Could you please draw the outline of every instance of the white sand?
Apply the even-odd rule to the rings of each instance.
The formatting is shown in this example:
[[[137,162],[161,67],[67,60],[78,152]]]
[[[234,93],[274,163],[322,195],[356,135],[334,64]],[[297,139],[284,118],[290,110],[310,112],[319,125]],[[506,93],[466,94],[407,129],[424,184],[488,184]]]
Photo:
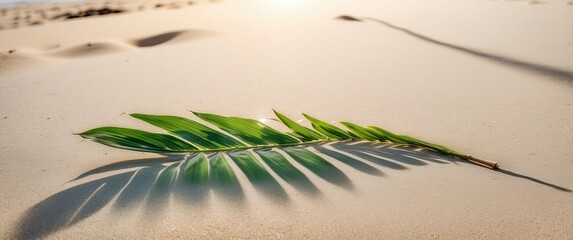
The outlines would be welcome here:
[[[282,1],[225,1],[213,3],[203,2],[178,10],[155,10],[122,15],[75,20],[0,31],[0,205],[0,238],[27,236],[60,239],[95,238],[301,238],[463,239],[470,238],[505,239],[570,239],[573,234],[573,194],[518,177],[459,162],[440,164],[421,158],[423,166],[401,164],[409,169],[400,171],[361,160],[384,173],[380,176],[369,175],[329,158],[350,180],[352,189],[330,183],[297,165],[322,194],[312,197],[277,177],[289,200],[276,201],[238,172],[245,200],[241,202],[227,200],[215,191],[188,190],[193,196],[171,192],[160,194],[170,200],[160,204],[137,197],[129,207],[114,206],[117,191],[95,193],[91,201],[84,201],[94,192],[105,173],[70,182],[81,174],[105,164],[160,156],[113,149],[83,140],[72,134],[108,124],[156,130],[121,113],[136,112],[190,116],[189,110],[253,118],[271,117],[273,108],[299,120],[299,112],[309,113],[326,120],[344,120],[366,125],[375,125],[449,146],[459,151],[499,162],[503,169],[573,190],[573,10],[564,0],[533,4],[523,1],[366,1],[362,2]],[[441,45],[374,22],[351,22],[332,19],[342,14],[376,18],[450,45]],[[155,36],[154,47],[138,47],[135,41]],[[138,185],[143,196],[155,193],[143,181]],[[455,46],[491,54],[478,56]],[[56,199],[58,204],[41,204]]]

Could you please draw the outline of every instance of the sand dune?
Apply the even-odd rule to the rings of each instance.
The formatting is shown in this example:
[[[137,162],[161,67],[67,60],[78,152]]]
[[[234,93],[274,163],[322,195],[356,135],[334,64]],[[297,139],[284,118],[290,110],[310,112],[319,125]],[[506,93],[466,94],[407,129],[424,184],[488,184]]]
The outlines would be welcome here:
[[[22,70],[35,67],[44,63],[49,60],[35,53],[38,51],[29,51],[25,49],[21,50],[12,49],[0,54],[0,76],[5,73],[18,70]]]
[[[132,51],[145,50],[141,48],[159,47],[174,44],[179,44],[188,42],[214,35],[213,32],[202,30],[180,30],[178,31],[172,31],[144,37],[130,40],[131,39],[121,40],[101,40],[82,43],[64,47],[56,45],[32,48],[26,48],[12,49],[5,53],[0,54],[0,73],[5,73],[31,67],[49,63],[54,60],[72,60],[79,58],[90,57]]]
[[[69,58],[86,57],[114,53],[130,50],[130,45],[120,41],[100,41],[98,42],[92,42],[77,46],[60,49],[53,51],[46,52],[45,54],[50,56],[64,58]]]

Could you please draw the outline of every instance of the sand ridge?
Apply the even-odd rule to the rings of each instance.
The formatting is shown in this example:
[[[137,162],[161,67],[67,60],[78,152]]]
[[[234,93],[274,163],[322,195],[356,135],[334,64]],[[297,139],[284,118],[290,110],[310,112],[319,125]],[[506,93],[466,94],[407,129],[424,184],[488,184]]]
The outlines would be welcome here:
[[[63,47],[59,45],[54,45],[50,47],[38,48],[28,48],[10,49],[0,54],[0,73],[5,73],[25,68],[44,63],[56,62],[60,60],[72,60],[78,58],[97,56],[101,55],[119,53],[128,51],[145,50],[141,48],[157,47],[183,43],[215,35],[213,32],[204,30],[191,29],[167,32],[135,39],[119,40],[101,40]]]

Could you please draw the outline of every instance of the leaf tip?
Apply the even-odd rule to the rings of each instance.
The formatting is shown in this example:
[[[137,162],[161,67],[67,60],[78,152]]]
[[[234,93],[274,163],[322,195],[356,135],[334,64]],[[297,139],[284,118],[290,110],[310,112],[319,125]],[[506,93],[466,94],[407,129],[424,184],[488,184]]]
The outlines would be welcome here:
[[[137,113],[124,113],[127,114],[132,117],[137,118],[141,118],[139,117],[145,116],[145,114]]]
[[[272,109],[276,116],[280,118],[284,117],[284,115],[276,110],[274,109]]]
[[[79,136],[85,139],[88,139],[89,137],[87,135],[89,131],[86,131],[84,132],[79,133],[75,132],[71,133],[76,136]]]

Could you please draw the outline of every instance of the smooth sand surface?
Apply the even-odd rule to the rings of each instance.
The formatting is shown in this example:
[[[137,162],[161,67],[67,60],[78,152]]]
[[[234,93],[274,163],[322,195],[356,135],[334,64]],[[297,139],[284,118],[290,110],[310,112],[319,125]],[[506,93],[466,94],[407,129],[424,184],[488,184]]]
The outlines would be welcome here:
[[[272,238],[479,239],[570,239],[573,234],[573,107],[573,7],[566,1],[542,1],[538,5],[523,1],[436,0],[432,1],[239,1],[230,0],[216,2],[198,1],[191,6],[173,10],[136,11],[124,14],[55,22],[0,31],[0,238],[92,239],[97,238]],[[169,189],[157,187],[155,180],[160,171],[179,159],[114,149],[84,140],[74,134],[106,124],[157,130],[125,115],[125,111],[193,117],[188,110],[259,119],[270,117],[274,108],[299,121],[300,111],[331,121],[348,121],[366,125],[375,125],[445,145],[464,153],[500,162],[503,171],[494,171],[456,159],[382,145],[329,145],[309,149],[329,160],[339,170],[334,177],[316,174],[291,160],[307,179],[302,184],[283,180],[273,172],[274,183],[252,183],[233,165],[241,187],[187,186],[177,179]],[[360,22],[335,20],[339,15],[374,18]]]

